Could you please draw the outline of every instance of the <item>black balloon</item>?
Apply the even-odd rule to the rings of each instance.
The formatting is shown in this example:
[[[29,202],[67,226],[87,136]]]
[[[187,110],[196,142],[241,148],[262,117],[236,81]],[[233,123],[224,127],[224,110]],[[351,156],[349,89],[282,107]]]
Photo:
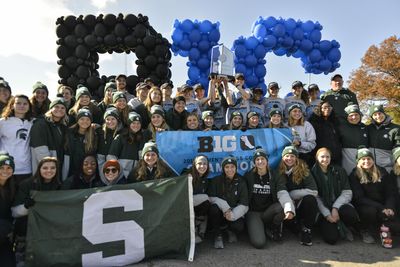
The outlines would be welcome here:
[[[106,46],[111,47],[115,46],[117,43],[117,41],[115,35],[111,34],[109,34],[104,37],[104,42]]]
[[[159,77],[166,77],[168,75],[168,71],[169,69],[167,64],[158,64],[156,68],[156,72]]]
[[[64,20],[64,24],[71,29],[73,29],[77,23],[76,17],[72,15],[65,17]]]
[[[68,78],[71,74],[72,73],[70,69],[66,66],[60,66],[58,69],[58,74],[60,78],[64,78],[64,79]]]
[[[145,59],[145,65],[149,68],[147,69],[151,69],[151,70],[155,68],[158,62],[156,57],[152,55],[148,55]]]
[[[152,36],[147,36],[143,39],[143,43],[144,45],[148,50],[152,50],[155,46],[156,42],[156,38]]]
[[[82,37],[85,37],[88,33],[88,31],[85,25],[83,24],[77,24],[75,27],[74,32],[76,36],[84,38]]]
[[[127,27],[122,23],[117,23],[119,24],[116,24],[114,31],[116,36],[123,37],[125,37],[127,35],[128,31]]]
[[[85,79],[89,77],[90,73],[89,69],[88,68],[88,67],[81,65],[76,69],[76,74],[78,78]]]
[[[95,35],[91,34],[88,35],[84,37],[84,41],[87,46],[92,47],[96,46],[97,43],[97,39]]]
[[[103,37],[107,35],[107,29],[103,23],[97,23],[95,27],[94,31],[97,37],[98,36]]]
[[[103,21],[106,26],[111,27],[115,26],[115,25],[117,21],[117,19],[115,15],[113,14],[107,14],[103,17]]]
[[[147,55],[148,54],[147,50],[144,46],[140,45],[138,45],[135,50],[136,56],[140,59],[144,59]]]
[[[136,71],[138,76],[141,77],[145,77],[143,78],[149,77],[147,76],[151,73],[150,72],[145,65],[138,65]]]
[[[67,58],[66,58],[65,62],[68,67],[72,69],[74,69],[78,66],[77,59],[77,58],[72,56]]]
[[[96,17],[94,15],[88,14],[90,15],[86,15],[83,19],[84,24],[89,27],[94,27],[96,24]]]
[[[124,43],[127,47],[131,49],[135,47],[136,47],[137,43],[136,41],[136,37],[132,36],[134,35],[129,35],[124,38]]]
[[[79,83],[79,79],[75,76],[69,76],[71,77],[67,78],[67,83],[70,87],[75,88],[76,88]]]
[[[62,59],[66,59],[68,57],[72,54],[72,51],[67,47],[63,45],[59,45],[61,46],[58,46],[57,51],[57,53],[56,51],[58,57]]]
[[[127,14],[126,16],[125,14],[124,21],[126,26],[129,27],[135,27],[137,25],[138,21],[137,17],[135,15],[131,14]]]
[[[82,59],[87,59],[89,56],[89,52],[87,48],[85,47],[87,46],[82,45],[78,45],[75,50],[75,55],[78,57]]]
[[[78,43],[75,35],[69,35],[64,38],[64,40],[65,44],[69,47],[74,48],[78,45]]]
[[[143,24],[139,24],[135,26],[134,31],[134,35],[138,38],[144,38],[146,35],[147,29]]]
[[[69,34],[69,30],[65,25],[61,24],[56,27],[56,33],[58,38],[64,38]]]

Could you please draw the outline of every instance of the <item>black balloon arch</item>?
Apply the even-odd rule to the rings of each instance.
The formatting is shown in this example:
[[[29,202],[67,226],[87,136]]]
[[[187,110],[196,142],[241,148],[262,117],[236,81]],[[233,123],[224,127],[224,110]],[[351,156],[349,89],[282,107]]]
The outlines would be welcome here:
[[[99,53],[127,53],[134,52],[137,58],[136,65],[137,65],[136,74],[127,76],[127,88],[131,93],[135,93],[135,85],[149,76],[155,83],[159,85],[170,80],[171,76],[170,65],[171,55],[169,41],[154,30],[149,23],[148,17],[141,14],[137,16],[130,14],[125,15],[121,14],[116,15],[112,14],[101,14],[97,16],[89,15],[76,17],[72,15],[58,18],[56,22],[56,33],[58,38],[57,42],[58,46],[57,51],[59,70],[58,68],[59,83],[67,85],[75,89],[78,84],[86,85],[93,95],[98,97],[102,97],[105,83],[113,77],[100,76],[98,69]]]

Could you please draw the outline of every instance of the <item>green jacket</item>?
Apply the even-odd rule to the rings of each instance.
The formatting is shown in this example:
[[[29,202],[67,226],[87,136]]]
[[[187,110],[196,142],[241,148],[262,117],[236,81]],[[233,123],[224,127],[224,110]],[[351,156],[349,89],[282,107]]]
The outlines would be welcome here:
[[[347,115],[344,110],[347,106],[349,102],[351,102],[355,104],[359,104],[358,103],[356,96],[353,92],[346,88],[342,88],[342,89],[336,92],[331,89],[329,90],[321,96],[321,100],[326,101],[328,101],[333,108],[334,111],[337,118],[343,119],[347,119]]]

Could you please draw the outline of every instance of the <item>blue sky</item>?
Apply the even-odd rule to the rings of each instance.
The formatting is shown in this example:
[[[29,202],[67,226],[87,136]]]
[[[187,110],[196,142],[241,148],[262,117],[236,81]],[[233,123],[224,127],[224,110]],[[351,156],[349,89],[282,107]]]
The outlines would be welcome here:
[[[330,40],[335,39],[341,44],[342,57],[340,61],[341,67],[334,73],[341,73],[346,81],[352,71],[359,67],[363,56],[370,45],[377,45],[389,36],[395,35],[400,36],[400,1],[392,0],[370,1],[348,0],[326,1],[320,0],[300,1],[288,0],[279,2],[267,0],[261,1],[215,1],[205,0],[201,1],[121,0],[93,0],[89,1],[75,0],[1,0],[0,9],[4,11],[0,17],[0,30],[2,37],[0,43],[0,75],[10,82],[14,93],[24,93],[30,96],[32,85],[37,81],[43,81],[51,91],[50,96],[54,97],[58,79],[57,68],[55,22],[58,16],[67,15],[121,13],[143,14],[149,17],[150,23],[156,30],[171,41],[171,33],[174,20],[193,19],[203,20],[207,19],[213,22],[220,22],[221,42],[230,48],[237,37],[250,35],[253,22],[260,16],[264,17],[273,16],[277,17],[317,21],[323,26],[322,39]],[[266,57],[267,74],[265,78],[266,82],[276,81],[280,84],[282,96],[289,92],[291,83],[296,80],[317,83],[323,91],[329,88],[331,74],[309,75],[305,74],[299,59],[276,56],[270,52]],[[107,75],[123,73],[127,67],[128,74],[133,74],[135,70],[133,54],[126,56],[122,54],[107,54],[100,57],[100,75]],[[176,86],[185,82],[187,78],[186,58],[175,56],[172,60],[172,80]]]

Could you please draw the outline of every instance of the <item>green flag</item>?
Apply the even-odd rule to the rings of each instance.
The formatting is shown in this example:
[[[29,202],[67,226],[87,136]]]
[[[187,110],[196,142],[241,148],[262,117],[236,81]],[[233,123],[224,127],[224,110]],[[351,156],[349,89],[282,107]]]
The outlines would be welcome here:
[[[29,211],[26,256],[26,266],[122,266],[140,261],[144,259],[160,256],[177,258],[184,257],[192,262],[194,253],[194,218],[191,179],[186,176],[182,176],[174,178],[164,179],[126,185],[119,185],[82,190],[35,192],[34,196],[35,204]]]

